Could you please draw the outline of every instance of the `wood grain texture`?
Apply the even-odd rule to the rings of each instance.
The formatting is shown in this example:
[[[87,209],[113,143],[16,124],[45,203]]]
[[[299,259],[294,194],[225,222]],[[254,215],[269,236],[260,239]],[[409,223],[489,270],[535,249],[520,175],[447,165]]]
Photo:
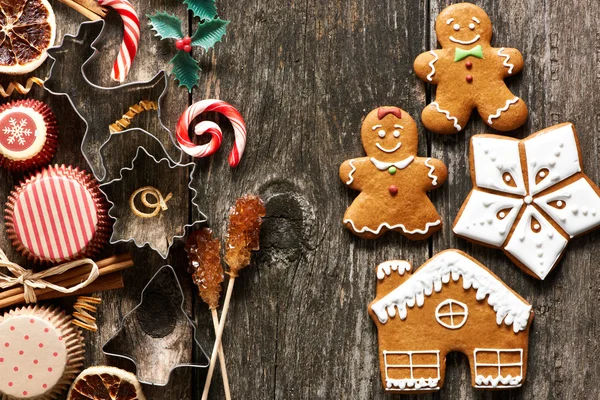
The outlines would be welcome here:
[[[468,139],[475,133],[493,132],[475,114],[464,133],[443,137],[425,131],[418,118],[422,109],[436,94],[411,71],[414,58],[422,52],[437,47],[433,26],[437,14],[452,1],[444,0],[411,1],[339,0],[321,1],[217,0],[221,18],[231,20],[226,38],[209,52],[193,50],[203,69],[200,86],[189,96],[172,81],[163,108],[163,123],[172,130],[180,113],[193,101],[217,97],[237,107],[247,121],[249,139],[246,152],[238,169],[230,169],[226,159],[233,142],[233,131],[221,118],[225,139],[221,150],[209,159],[197,160],[196,183],[200,207],[218,236],[225,235],[227,210],[236,197],[248,192],[260,194],[267,203],[261,250],[236,284],[223,343],[227,359],[233,399],[367,399],[392,398],[382,391],[379,373],[376,329],[365,309],[375,295],[375,266],[386,259],[407,259],[416,267],[441,250],[455,247],[475,257],[534,305],[536,316],[531,331],[528,376],[523,388],[507,392],[481,392],[471,388],[466,357],[456,354],[449,356],[445,388],[438,394],[411,398],[563,399],[599,398],[598,323],[600,319],[596,246],[600,237],[599,231],[572,241],[561,263],[544,282],[538,282],[514,267],[501,251],[486,249],[456,238],[451,230],[453,220],[472,186],[468,168]],[[477,0],[494,22],[494,45],[519,48],[525,57],[524,72],[507,80],[509,87],[529,105],[530,116],[526,125],[511,135],[520,138],[554,124],[570,120],[578,128],[586,172],[596,183],[600,178],[600,114],[595,109],[600,91],[600,34],[595,16],[600,13],[600,4],[595,0],[581,0],[574,4],[552,0]],[[356,195],[340,182],[336,171],[343,160],[363,155],[359,134],[361,120],[371,109],[384,105],[398,105],[410,113],[420,126],[420,154],[442,159],[450,169],[448,181],[431,196],[443,219],[444,229],[426,242],[412,242],[392,233],[376,241],[359,240],[341,225],[342,214]],[[136,266],[125,273],[126,290],[102,294],[98,334],[86,334],[89,366],[108,363],[129,369],[133,367],[102,356],[101,345],[113,334],[121,317],[137,304],[143,286],[160,266],[169,262],[176,268],[185,289],[188,309],[197,321],[199,342],[209,350],[215,338],[209,310],[196,294],[185,270],[186,260],[182,244],[177,243],[166,262],[149,249],[133,250]],[[177,0],[139,0],[135,2],[142,24],[142,42],[129,81],[151,79],[174,54],[174,46],[154,38],[144,15],[155,10],[168,11],[186,19],[185,7]],[[79,149],[84,127],[64,97],[49,96],[36,88],[31,96],[49,102],[57,115],[63,135],[55,162],[87,167]],[[203,374],[180,369],[165,388],[144,387],[148,399],[197,399],[202,392]],[[110,86],[109,74],[121,37],[120,20],[111,12],[101,54],[91,67],[93,82]],[[202,362],[202,356],[192,350],[189,330],[165,350],[156,344],[146,362],[170,362],[174,352]],[[59,24],[58,36],[75,33],[83,17],[57,1],[53,1]],[[152,302],[158,310],[137,322],[142,334],[159,336],[169,329],[150,322],[169,308],[160,301]],[[137,143],[128,143],[122,151],[111,154],[110,168],[117,169],[128,162]],[[164,133],[154,112],[137,116],[133,125]],[[21,178],[0,170],[0,199],[4,200],[13,186]],[[218,368],[209,398],[224,399]],[[17,263],[25,261],[14,252],[2,230],[0,245]],[[166,287],[152,299],[173,297],[173,288]],[[133,246],[119,244],[105,253],[129,251]],[[116,114],[122,113],[125,99],[114,99]],[[191,209],[180,211],[198,218]],[[38,76],[49,70],[46,62]]]

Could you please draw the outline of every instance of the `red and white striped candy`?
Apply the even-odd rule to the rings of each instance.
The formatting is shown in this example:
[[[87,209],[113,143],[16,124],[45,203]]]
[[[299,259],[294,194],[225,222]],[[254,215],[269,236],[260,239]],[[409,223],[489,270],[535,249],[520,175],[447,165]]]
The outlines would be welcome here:
[[[124,36],[117,59],[114,64],[111,76],[112,79],[119,82],[124,82],[127,76],[137,52],[140,38],[140,24],[139,19],[135,10],[130,2],[126,0],[98,0],[98,4],[102,6],[110,7],[117,11],[121,17],[124,25]]]
[[[235,137],[234,147],[229,155],[228,160],[231,167],[236,167],[239,163],[245,149],[246,141],[246,127],[243,119],[241,115],[234,107],[227,103],[220,100],[215,100],[209,99],[200,101],[190,106],[181,116],[177,125],[176,136],[179,143],[183,151],[190,155],[198,158],[210,156],[218,150],[221,144],[223,135],[219,126],[213,122],[207,121],[203,121],[197,124],[194,129],[196,135],[202,135],[206,133],[210,133],[212,137],[210,142],[204,145],[195,145],[190,139],[188,133],[189,126],[196,117],[205,112],[217,112],[228,118],[233,126]]]

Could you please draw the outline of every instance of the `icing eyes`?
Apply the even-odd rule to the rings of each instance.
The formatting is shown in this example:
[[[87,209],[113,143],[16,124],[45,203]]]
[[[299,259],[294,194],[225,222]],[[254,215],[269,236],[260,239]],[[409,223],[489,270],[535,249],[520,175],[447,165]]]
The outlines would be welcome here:
[[[470,29],[473,30],[475,29],[475,25],[474,23],[470,23],[469,26]]]
[[[547,177],[548,177],[549,173],[549,169],[548,168],[544,168],[537,172],[535,179],[537,185],[538,184]]]
[[[510,173],[509,172],[505,172],[502,176],[503,180],[507,186],[513,187],[517,187],[517,186],[514,179]]]
[[[499,211],[496,215],[497,219],[502,220],[508,215],[511,210],[511,208],[507,208]]]
[[[538,220],[533,217],[531,217],[530,226],[531,226],[531,230],[536,233],[540,233],[541,231],[541,226]]]
[[[384,138],[386,134],[385,130],[382,129],[378,131],[378,135],[380,138]]]
[[[548,205],[558,209],[564,209],[566,206],[566,202],[562,200],[556,200],[558,201],[553,201],[548,203]]]
[[[455,31],[459,31],[460,30],[460,26],[459,24],[455,24],[454,23],[453,28]]]
[[[400,131],[396,130],[393,131],[393,136],[396,138],[400,137]]]

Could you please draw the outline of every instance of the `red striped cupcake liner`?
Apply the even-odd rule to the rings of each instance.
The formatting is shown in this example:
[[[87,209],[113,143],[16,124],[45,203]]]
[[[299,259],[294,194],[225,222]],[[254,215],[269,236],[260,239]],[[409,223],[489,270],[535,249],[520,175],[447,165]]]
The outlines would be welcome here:
[[[19,308],[0,314],[0,398],[7,400],[27,399],[46,400],[56,399],[62,393],[66,391],[83,367],[85,352],[84,340],[80,330],[72,322],[72,317],[59,308],[35,305]]]
[[[112,226],[112,220],[108,215],[108,204],[105,196],[100,190],[97,182],[92,175],[71,166],[55,165],[44,169],[15,187],[8,199],[5,211],[5,220],[7,233],[15,249],[32,261],[38,263],[60,263],[87,257],[91,258],[98,254],[108,242]]]
[[[47,166],[51,161],[58,147],[58,130],[57,121],[52,111],[45,103],[31,99],[14,101],[0,106],[0,166],[14,172],[22,172]]]

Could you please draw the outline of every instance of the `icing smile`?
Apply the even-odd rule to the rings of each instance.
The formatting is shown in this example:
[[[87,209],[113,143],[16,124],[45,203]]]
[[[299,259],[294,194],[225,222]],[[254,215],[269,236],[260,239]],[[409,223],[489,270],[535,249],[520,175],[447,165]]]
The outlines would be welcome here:
[[[472,44],[479,40],[480,39],[480,35],[478,33],[473,39],[469,41],[465,41],[459,40],[451,36],[449,38],[451,41],[459,44],[467,45]]]
[[[380,150],[386,153],[392,153],[396,151],[401,147],[402,143],[398,143],[395,147],[391,149],[387,149],[382,146],[378,143],[376,143],[376,147]]]

